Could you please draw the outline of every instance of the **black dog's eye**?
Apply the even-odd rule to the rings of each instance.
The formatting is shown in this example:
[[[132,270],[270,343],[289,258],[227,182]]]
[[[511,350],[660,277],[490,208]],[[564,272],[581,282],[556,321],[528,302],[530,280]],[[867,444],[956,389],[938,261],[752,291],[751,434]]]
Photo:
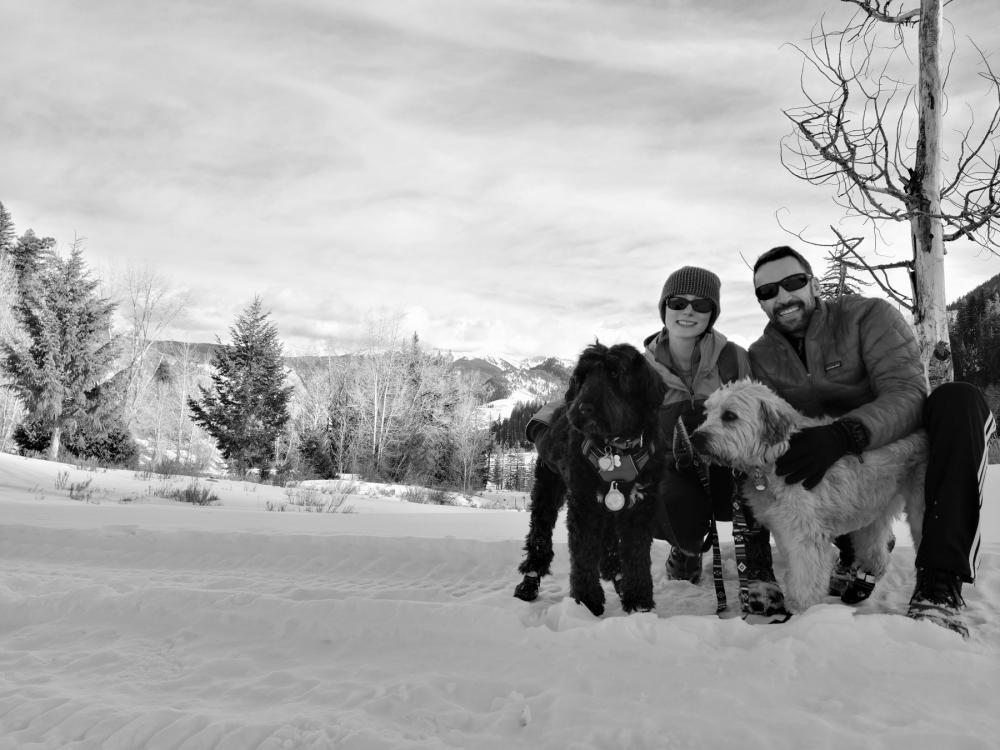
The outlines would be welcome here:
[[[732,422],[738,420],[737,414],[730,410],[726,410],[721,414],[721,418],[723,422]]]

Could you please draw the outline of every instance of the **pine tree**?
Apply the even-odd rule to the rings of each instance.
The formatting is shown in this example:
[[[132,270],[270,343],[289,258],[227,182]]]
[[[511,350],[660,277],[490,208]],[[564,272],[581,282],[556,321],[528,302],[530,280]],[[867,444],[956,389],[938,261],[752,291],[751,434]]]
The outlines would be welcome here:
[[[1,201],[0,203],[0,261],[2,261],[8,254],[12,252],[15,245],[15,231],[13,221],[10,214]]]
[[[14,316],[26,336],[2,344],[4,370],[10,375],[11,386],[23,401],[30,421],[40,430],[50,435],[49,456],[57,459],[63,434],[74,434],[80,427],[98,425],[115,410],[116,400],[112,363],[117,353],[115,345],[109,334],[115,304],[96,295],[98,281],[91,278],[84,262],[80,245],[76,242],[68,259],[64,259],[51,252],[47,240],[42,240],[43,248],[22,239],[18,248],[33,247],[34,251],[21,255],[31,260],[20,280],[20,293],[13,306]],[[30,231],[24,236],[36,239]]]
[[[525,429],[528,422],[535,413],[544,406],[544,402],[537,400],[527,402],[517,402],[512,409],[509,417],[498,421],[490,426],[496,442],[507,447],[530,449],[534,446],[526,439]]]
[[[230,331],[232,344],[219,346],[212,359],[212,385],[210,389],[200,386],[201,399],[188,398],[188,404],[195,422],[205,428],[214,439],[223,456],[237,472],[244,473],[252,469],[259,469],[263,478],[269,473],[275,445],[289,418],[288,404],[293,387],[284,385],[286,376],[282,358],[282,348],[275,325],[267,321],[269,313],[263,311],[261,298],[256,298],[239,316]]]
[[[23,288],[28,285],[32,277],[36,276],[49,262],[55,254],[56,242],[54,238],[48,237],[41,238],[35,235],[33,231],[29,229],[17,241],[10,251],[17,283]],[[74,250],[81,248],[77,241],[74,245]]]

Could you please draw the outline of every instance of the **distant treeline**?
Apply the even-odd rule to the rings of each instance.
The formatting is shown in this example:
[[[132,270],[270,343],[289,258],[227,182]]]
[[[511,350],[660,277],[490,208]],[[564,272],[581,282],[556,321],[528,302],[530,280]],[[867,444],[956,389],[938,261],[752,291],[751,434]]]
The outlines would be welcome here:
[[[984,389],[994,386],[1000,386],[1000,274],[985,283],[949,307],[951,336],[955,366],[956,379],[974,384]]]
[[[499,420],[491,426],[493,440],[499,445],[509,448],[531,449],[533,444],[525,439],[525,428],[532,415],[545,404],[539,400],[527,402],[518,402],[513,408],[509,418]]]

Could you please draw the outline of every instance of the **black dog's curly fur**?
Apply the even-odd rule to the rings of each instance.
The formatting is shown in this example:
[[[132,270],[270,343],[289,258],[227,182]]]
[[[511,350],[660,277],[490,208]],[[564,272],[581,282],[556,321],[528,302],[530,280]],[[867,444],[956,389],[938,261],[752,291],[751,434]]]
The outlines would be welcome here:
[[[596,343],[583,351],[574,369],[565,398],[548,430],[537,439],[538,459],[536,463],[529,530],[524,547],[526,555],[518,570],[525,576],[514,595],[529,601],[536,597],[539,578],[549,573],[553,557],[552,532],[565,496],[570,560],[570,595],[596,615],[603,614],[605,597],[600,578],[614,581],[620,572],[622,577],[615,584],[626,612],[654,609],[650,563],[655,497],[663,465],[657,413],[666,389],[660,377],[637,349],[624,343],[609,347]],[[652,447],[651,457],[633,483],[619,482],[617,487],[629,498],[639,498],[618,512],[609,511],[602,502],[608,487],[581,449],[586,436],[601,446],[608,440],[641,437],[647,447]]]

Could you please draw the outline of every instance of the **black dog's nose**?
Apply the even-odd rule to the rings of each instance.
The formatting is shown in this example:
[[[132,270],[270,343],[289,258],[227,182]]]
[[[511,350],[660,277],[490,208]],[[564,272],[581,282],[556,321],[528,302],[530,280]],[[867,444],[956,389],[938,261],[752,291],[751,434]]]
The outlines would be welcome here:
[[[594,407],[591,403],[587,402],[582,402],[577,405],[577,409],[581,416],[591,416],[594,412]]]

